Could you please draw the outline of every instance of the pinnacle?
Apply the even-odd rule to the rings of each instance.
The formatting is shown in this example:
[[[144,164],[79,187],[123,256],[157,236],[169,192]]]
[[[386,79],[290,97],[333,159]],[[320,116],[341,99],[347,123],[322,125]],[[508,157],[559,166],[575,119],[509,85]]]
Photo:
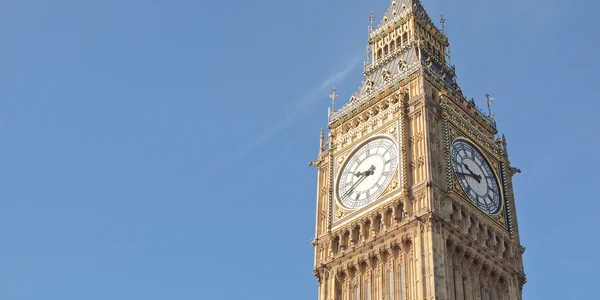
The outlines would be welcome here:
[[[389,23],[400,17],[405,15],[411,11],[420,12],[424,12],[426,17],[425,11],[420,1],[421,0],[392,0],[389,7],[377,28],[380,28]],[[429,19],[428,15],[426,19]]]

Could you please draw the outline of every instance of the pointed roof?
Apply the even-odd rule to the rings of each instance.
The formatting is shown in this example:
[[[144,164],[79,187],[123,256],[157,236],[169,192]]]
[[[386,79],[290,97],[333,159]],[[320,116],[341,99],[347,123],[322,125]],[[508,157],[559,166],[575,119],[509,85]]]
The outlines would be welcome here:
[[[380,27],[388,22],[393,20],[399,16],[407,13],[411,11],[422,12],[420,11],[425,11],[420,1],[421,0],[392,0],[388,9],[384,15],[381,22],[378,27]]]
[[[390,5],[378,27],[382,27],[381,26],[386,24],[394,19],[400,15],[409,11],[410,8],[412,7],[411,0],[392,0]]]
[[[390,6],[384,15],[381,21],[374,31],[372,32],[370,37],[377,34],[381,30],[386,27],[386,25],[396,22],[405,16],[412,12],[418,13],[422,15],[422,17],[430,21],[431,20],[422,5],[420,0],[391,0]]]

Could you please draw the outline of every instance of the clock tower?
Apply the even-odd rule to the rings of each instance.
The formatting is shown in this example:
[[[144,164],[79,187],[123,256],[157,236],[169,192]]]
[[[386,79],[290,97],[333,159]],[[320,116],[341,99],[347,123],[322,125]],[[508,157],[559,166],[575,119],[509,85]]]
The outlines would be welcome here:
[[[419,300],[426,299],[461,300],[520,299],[525,278],[522,257],[524,250],[520,243],[511,176],[519,170],[510,166],[506,138],[499,135],[493,117],[479,110],[473,100],[467,99],[456,82],[455,68],[451,64],[447,34],[435,26],[419,0],[394,0],[378,26],[371,27],[368,40],[369,53],[364,70],[365,78],[361,86],[339,110],[331,108],[328,119],[329,134],[322,131],[318,159],[311,163],[318,170],[316,224],[314,273],[318,280],[318,300]]]

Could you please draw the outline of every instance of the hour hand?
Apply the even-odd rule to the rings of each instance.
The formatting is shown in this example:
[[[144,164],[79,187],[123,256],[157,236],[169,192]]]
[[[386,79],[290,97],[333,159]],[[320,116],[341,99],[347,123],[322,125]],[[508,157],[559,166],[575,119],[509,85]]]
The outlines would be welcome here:
[[[463,163],[464,166],[469,173],[475,176],[481,177],[477,175],[470,169],[470,168],[467,164]]]
[[[475,175],[474,174],[471,170],[469,166],[465,163],[463,163],[463,165],[466,169],[471,175]]]
[[[372,166],[367,170],[363,172],[358,172],[354,174],[354,175],[358,177],[367,175],[365,176],[373,175],[375,169],[376,169],[374,165],[370,165]]]
[[[372,166],[366,171],[365,172],[367,176],[375,174],[374,173],[375,169],[376,169],[374,165],[370,165]]]

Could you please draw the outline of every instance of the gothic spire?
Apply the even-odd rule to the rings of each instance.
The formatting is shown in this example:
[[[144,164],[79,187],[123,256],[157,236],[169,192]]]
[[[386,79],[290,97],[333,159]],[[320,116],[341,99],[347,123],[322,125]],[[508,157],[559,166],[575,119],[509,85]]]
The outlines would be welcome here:
[[[397,20],[401,18],[410,12],[415,12],[420,13],[422,12],[425,17],[429,19],[420,1],[421,0],[392,0],[388,9],[384,15],[383,18],[377,28],[377,29],[385,27],[388,23],[399,21]]]

